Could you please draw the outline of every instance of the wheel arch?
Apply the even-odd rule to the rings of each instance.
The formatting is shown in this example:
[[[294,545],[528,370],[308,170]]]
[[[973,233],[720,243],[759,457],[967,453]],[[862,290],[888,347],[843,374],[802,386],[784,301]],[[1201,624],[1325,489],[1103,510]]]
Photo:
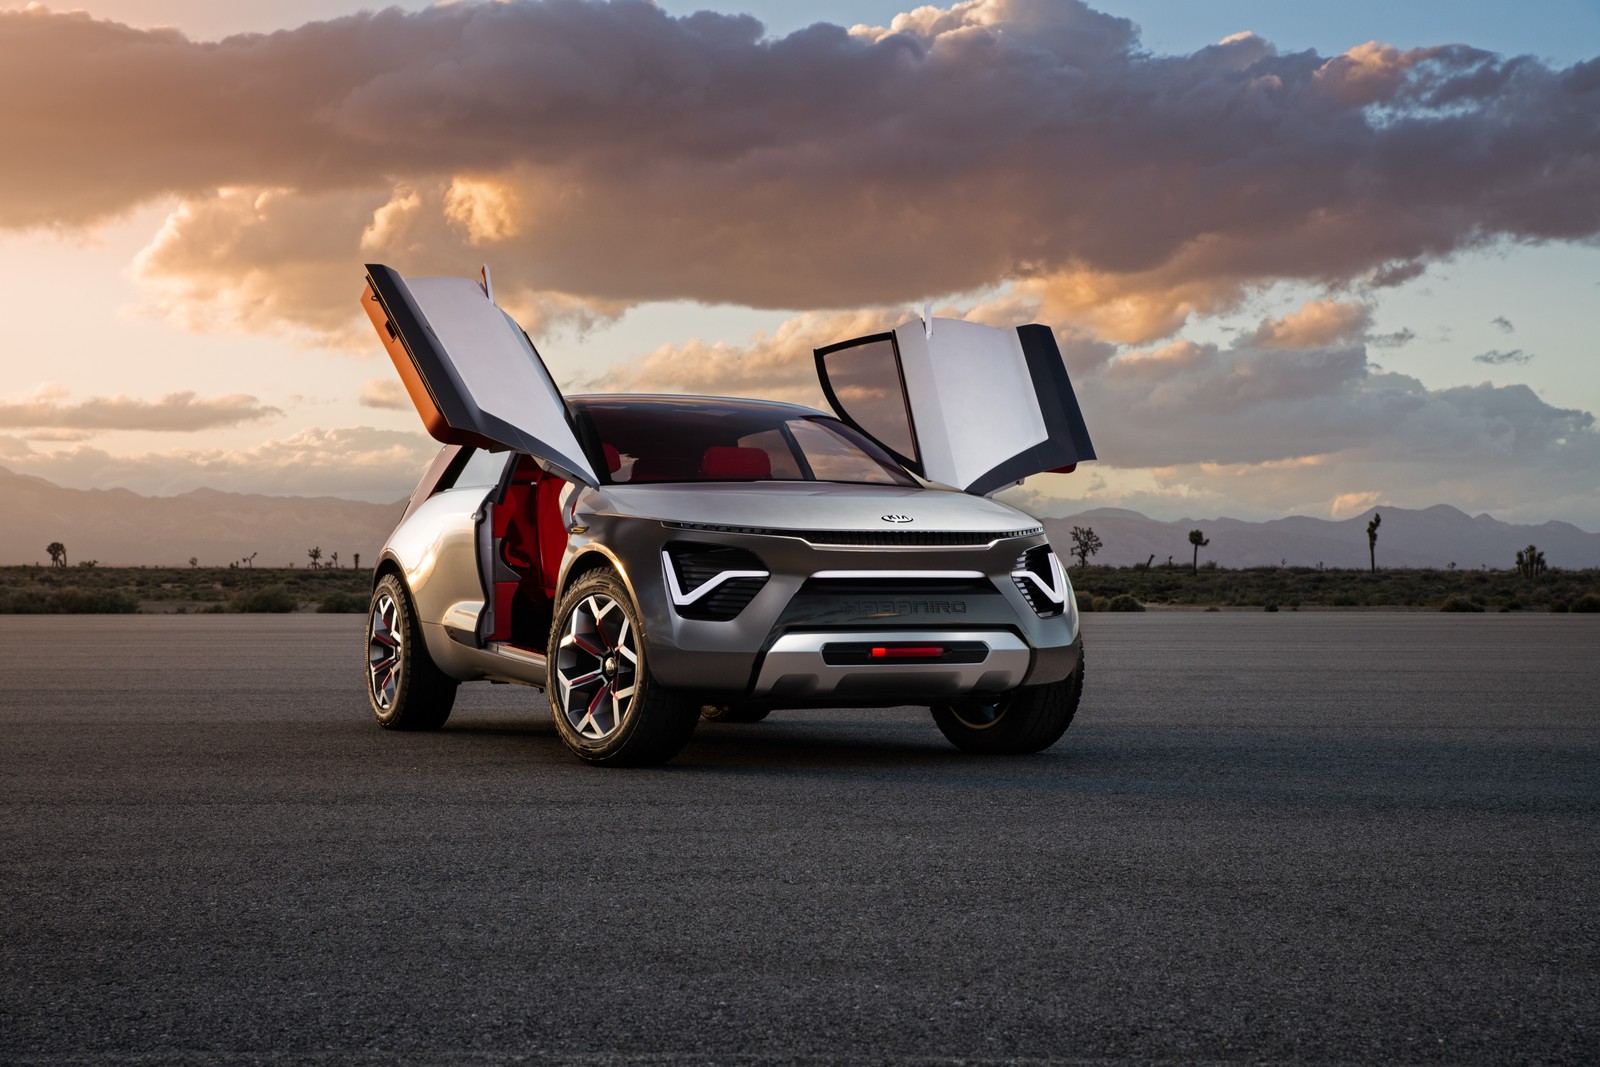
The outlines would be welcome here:
[[[597,570],[609,569],[618,575],[636,607],[640,604],[638,594],[625,566],[611,550],[599,544],[590,544],[579,550],[567,565],[562,575],[553,601],[558,605],[571,588],[586,575]]]
[[[394,574],[406,590],[408,597],[410,594],[409,584],[406,580],[403,568],[398,560],[392,553],[385,551],[373,571],[372,584],[374,590],[385,575]]]

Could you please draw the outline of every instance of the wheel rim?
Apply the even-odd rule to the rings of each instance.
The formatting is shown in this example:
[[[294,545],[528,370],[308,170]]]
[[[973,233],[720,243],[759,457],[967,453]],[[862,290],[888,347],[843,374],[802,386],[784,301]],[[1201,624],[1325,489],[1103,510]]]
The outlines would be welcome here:
[[[388,711],[393,707],[400,676],[403,646],[403,636],[398,604],[391,595],[384,593],[374,603],[369,625],[369,686],[374,702],[380,710]]]
[[[994,726],[1004,715],[1007,703],[1004,697],[991,700],[985,700],[975,697],[969,697],[949,707],[950,712],[961,724],[971,729],[980,730]]]
[[[637,689],[639,662],[637,639],[626,609],[620,602],[602,593],[581,599],[564,621],[555,670],[562,711],[568,724],[582,738],[601,741],[615,733],[625,719]]]

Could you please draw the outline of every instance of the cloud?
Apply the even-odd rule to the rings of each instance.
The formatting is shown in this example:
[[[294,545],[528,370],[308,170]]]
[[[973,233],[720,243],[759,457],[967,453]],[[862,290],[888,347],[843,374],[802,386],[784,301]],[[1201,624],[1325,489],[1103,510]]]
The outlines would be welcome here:
[[[66,390],[46,386],[31,397],[18,400],[0,400],[0,427],[58,431],[138,430],[173,432],[197,432],[266,419],[283,414],[278,408],[262,404],[256,397],[242,394],[203,398],[191,391],[173,392],[153,402],[121,395],[69,402]],[[36,440],[73,440],[79,437],[49,436],[36,432],[28,436]]]
[[[139,268],[171,312],[191,322],[339,337],[351,330],[354,263],[380,255],[404,272],[471,274],[487,258],[508,295],[558,294],[550,313],[602,317],[639,301],[684,299],[781,308],[877,307],[1016,282],[1051,316],[1133,344],[1171,335],[1189,315],[1221,312],[1278,278],[1357,288],[1394,284],[1455,253],[1495,241],[1587,240],[1600,233],[1600,65],[1559,68],[1455,45],[1405,50],[1370,42],[1339,56],[1286,53],[1249,34],[1178,57],[1145,52],[1131,23],[1069,0],[980,0],[915,10],[882,27],[813,26],[774,40],[753,18],[704,12],[675,18],[644,0],[520,0],[362,13],[276,33],[206,42],[38,8],[0,13],[1,227],[82,226],[165,196],[182,200]]]
[[[407,497],[439,446],[424,434],[356,427],[328,429],[310,429],[244,449],[184,449],[117,456],[84,444],[50,451],[33,450],[17,438],[0,435],[0,462],[15,472],[37,476],[63,486],[82,488],[116,486],[149,495],[170,495],[201,488],[280,495],[332,495],[377,502],[390,502]]]
[[[1263,321],[1253,334],[1241,339],[1239,343],[1263,348],[1302,349],[1321,347],[1341,342],[1364,333],[1371,322],[1371,311],[1364,304],[1323,299],[1309,302],[1299,309],[1281,318],[1269,318]]]
[[[1496,326],[1504,332],[1509,333],[1513,332],[1515,328],[1511,321],[1504,316],[1496,316],[1490,323]]]
[[[1388,348],[1402,347],[1416,338],[1415,331],[1407,327],[1393,332],[1382,334],[1368,334],[1365,341],[1369,347]]]
[[[391,376],[372,378],[365,381],[362,386],[359,397],[359,405],[376,409],[399,410],[411,410],[412,404],[402,384]]]
[[[1519,349],[1511,350],[1491,350],[1472,357],[1474,361],[1493,366],[1497,366],[1509,364],[1522,365],[1528,363],[1535,357],[1531,354]]]

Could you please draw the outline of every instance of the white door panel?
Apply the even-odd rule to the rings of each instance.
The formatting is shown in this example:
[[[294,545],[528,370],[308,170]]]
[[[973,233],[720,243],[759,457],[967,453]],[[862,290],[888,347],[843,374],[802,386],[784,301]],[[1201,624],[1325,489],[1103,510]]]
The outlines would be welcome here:
[[[564,478],[595,486],[600,482],[576,437],[562,395],[520,326],[489,300],[485,288],[470,279],[442,277],[406,280],[390,268],[369,264],[366,307],[430,432],[441,441],[511,449],[531,454]]]
[[[1017,333],[959,320],[936,319],[930,337],[923,322],[908,323],[895,329],[911,411],[916,413],[919,442],[928,478],[963,488],[1018,454],[1049,439]],[[930,422],[922,412],[938,412],[938,418]]]
[[[1096,456],[1052,332],[1037,324],[1006,331],[958,319],[906,322],[892,332],[831,345],[815,352],[822,387],[836,413],[925,477],[985,496],[1034,473],[1068,468]]]

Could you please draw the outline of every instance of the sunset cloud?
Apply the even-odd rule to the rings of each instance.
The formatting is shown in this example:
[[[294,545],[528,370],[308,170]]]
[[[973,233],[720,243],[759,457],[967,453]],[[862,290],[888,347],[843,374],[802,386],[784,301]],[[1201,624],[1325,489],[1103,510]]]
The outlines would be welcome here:
[[[1458,46],[1404,50],[1373,42],[1337,56],[1279,52],[1258,36],[1242,34],[1185,56],[1153,55],[1141,47],[1132,24],[1068,0],[980,0],[915,10],[880,28],[818,25],[772,40],[753,18],[703,12],[677,19],[643,0],[547,2],[445,4],[412,14],[393,9],[210,43],[38,8],[0,13],[0,128],[9,152],[0,174],[0,227],[82,226],[165,196],[182,202],[139,266],[165,308],[185,323],[341,337],[353,319],[351,264],[381,256],[406,273],[472,273],[487,258],[511,295],[560,294],[549,314],[604,317],[637,302],[681,299],[762,307],[841,308],[901,304],[1012,282],[1029,290],[1051,321],[1076,323],[1116,341],[1143,343],[1172,335],[1190,315],[1230,310],[1257,287],[1282,279],[1353,287],[1391,285],[1454,253],[1493,241],[1585,240],[1600,233],[1600,78],[1591,64],[1562,69]]]
[[[282,415],[282,410],[261,403],[255,396],[236,394],[207,398],[190,391],[172,393],[153,401],[118,395],[71,402],[67,391],[46,386],[31,397],[13,400],[0,400],[0,428],[19,428],[37,431],[88,431],[133,430],[189,433],[238,425]],[[35,440],[77,440],[81,437],[32,433],[27,436]]]
[[[1329,300],[1313,300],[1296,311],[1279,318],[1268,318],[1241,343],[1263,348],[1300,349],[1322,347],[1349,340],[1362,334],[1371,323],[1371,311],[1364,304]]]
[[[378,409],[395,410],[410,410],[412,405],[401,382],[394,375],[367,379],[361,387],[358,401],[361,406]]]

